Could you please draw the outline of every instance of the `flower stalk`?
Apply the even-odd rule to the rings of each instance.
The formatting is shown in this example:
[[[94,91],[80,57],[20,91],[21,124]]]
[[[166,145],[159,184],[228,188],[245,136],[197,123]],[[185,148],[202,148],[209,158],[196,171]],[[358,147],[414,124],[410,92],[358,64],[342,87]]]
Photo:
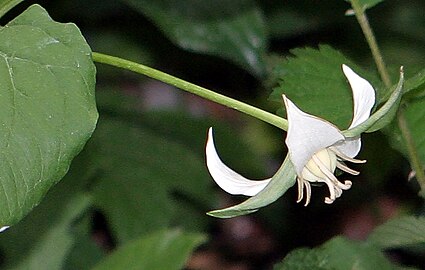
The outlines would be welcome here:
[[[351,4],[358,22],[366,39],[372,54],[379,73],[383,82],[387,89],[390,89],[392,84],[384,60],[377,43],[373,32],[363,8],[360,4],[359,0],[351,0]],[[400,108],[397,117],[399,127],[406,144],[407,151],[412,169],[415,171],[417,180],[420,186],[422,195],[425,196],[425,175],[423,166],[416,150],[416,146],[411,134],[409,127],[402,108]]]
[[[351,0],[351,4],[355,14],[357,20],[363,32],[368,44],[377,67],[377,68],[382,80],[387,88],[388,88],[392,85],[390,77],[388,72],[382,55],[379,48],[374,34],[363,8],[358,0]]]
[[[127,60],[121,58],[94,52],[93,51],[92,58],[93,56],[93,61],[121,68],[145,75],[149,77],[160,81],[209,100],[236,110],[261,120],[286,131],[288,126],[287,120],[281,117],[240,101],[234,99],[215,92],[205,88],[186,81],[173,76],[161,71]]]

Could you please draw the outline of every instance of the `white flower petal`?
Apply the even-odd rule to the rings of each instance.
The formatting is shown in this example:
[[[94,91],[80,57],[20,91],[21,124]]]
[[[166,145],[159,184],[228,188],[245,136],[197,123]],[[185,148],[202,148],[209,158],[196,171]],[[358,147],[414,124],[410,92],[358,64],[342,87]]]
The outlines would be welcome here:
[[[0,228],[0,233],[3,232],[9,228],[11,226],[4,226]]]
[[[288,127],[287,136],[285,141],[289,150],[291,160],[295,168],[298,175],[300,175],[304,167],[315,153],[340,141],[344,140],[344,137],[339,130],[339,129],[327,121],[303,112],[283,94],[283,97],[286,108],[288,120]]]
[[[346,140],[342,142],[338,143],[333,147],[335,147],[342,153],[347,156],[351,158],[354,158],[360,152],[361,146],[361,141],[360,136],[356,136],[358,137],[348,138],[346,138]]]
[[[366,80],[355,73],[352,69],[345,65],[342,65],[343,72],[348,80],[352,89],[354,105],[353,119],[349,128],[352,128],[360,124],[369,118],[371,109],[374,105],[375,101],[375,93],[374,89],[370,83]]]
[[[265,188],[270,181],[270,179],[261,180],[257,181],[248,179],[242,176],[231,169],[224,164],[219,157],[216,150],[214,145],[212,128],[210,128],[208,134],[208,138],[206,148],[206,161],[209,172],[214,180],[222,189],[231,194],[236,195],[240,195],[253,196],[255,195]]]

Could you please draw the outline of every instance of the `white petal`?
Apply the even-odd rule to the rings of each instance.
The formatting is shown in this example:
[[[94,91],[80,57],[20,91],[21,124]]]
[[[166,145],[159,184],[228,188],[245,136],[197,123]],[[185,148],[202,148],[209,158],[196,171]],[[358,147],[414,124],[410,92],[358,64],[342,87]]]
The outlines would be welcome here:
[[[351,158],[354,158],[359,152],[361,148],[361,140],[359,135],[358,137],[348,138],[344,141],[337,144],[335,146],[340,152],[347,156]]]
[[[3,232],[9,228],[11,226],[4,226],[0,228],[0,233]]]
[[[340,141],[344,140],[344,137],[339,130],[339,129],[327,121],[303,112],[283,94],[283,97],[286,108],[288,120],[288,130],[286,139],[286,143],[289,150],[291,160],[295,168],[298,175],[300,175],[304,167],[315,153]]]
[[[214,145],[212,128],[210,128],[208,134],[208,138],[206,148],[206,161],[209,172],[214,180],[222,189],[231,194],[236,195],[240,195],[253,196],[255,195],[265,188],[270,181],[270,179],[261,180],[257,181],[245,178],[228,167],[222,162],[218,155]]]
[[[343,72],[348,80],[352,89],[354,105],[353,119],[349,128],[352,128],[360,124],[369,118],[371,109],[374,105],[375,101],[375,93],[374,89],[370,83],[366,80],[355,73],[352,69],[345,65],[342,65]]]

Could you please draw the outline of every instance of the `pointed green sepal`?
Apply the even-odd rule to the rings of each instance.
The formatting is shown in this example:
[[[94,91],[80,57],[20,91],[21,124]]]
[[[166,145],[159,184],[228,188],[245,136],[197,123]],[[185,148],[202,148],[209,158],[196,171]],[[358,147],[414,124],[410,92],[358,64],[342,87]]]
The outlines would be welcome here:
[[[366,121],[359,125],[351,129],[343,131],[344,136],[349,137],[354,137],[359,135],[364,132],[370,133],[381,129],[391,122],[395,116],[399,106],[401,98],[404,81],[404,77],[403,66],[400,69],[400,78],[398,83],[395,89],[390,96],[383,106],[369,117]]]
[[[269,184],[260,192],[256,195],[237,205],[223,209],[216,210],[208,212],[207,214],[214,217],[221,218],[229,218],[249,214],[255,212],[260,208],[270,204],[277,200],[280,197],[292,186],[295,184],[296,177],[296,173],[292,163],[290,159],[288,154],[283,163],[279,169],[276,173],[272,178]]]

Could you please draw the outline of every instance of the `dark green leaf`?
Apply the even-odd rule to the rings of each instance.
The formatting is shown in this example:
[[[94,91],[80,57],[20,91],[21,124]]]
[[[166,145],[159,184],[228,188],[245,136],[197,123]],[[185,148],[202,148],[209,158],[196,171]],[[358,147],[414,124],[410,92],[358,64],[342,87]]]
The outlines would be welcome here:
[[[333,123],[342,129],[347,128],[352,118],[353,110],[352,91],[342,71],[341,66],[343,64],[350,66],[356,73],[370,81],[373,85],[377,79],[366,75],[365,73],[342,54],[328,46],[320,46],[318,50],[310,48],[291,50],[294,56],[283,62],[278,66],[276,71],[281,80],[278,87],[272,92],[270,99],[281,103],[283,108],[282,94],[284,94],[303,110],[309,113],[325,119]]]
[[[369,237],[368,240],[378,246],[384,248],[396,248],[410,246],[420,244],[425,244],[425,217],[420,217],[407,216],[403,217],[397,218],[391,220],[376,228]]]
[[[420,98],[409,100],[407,103],[403,104],[404,116],[408,128],[417,153],[422,164],[425,164],[425,136],[423,136],[425,129],[425,97]],[[389,137],[391,146],[395,149],[402,153],[406,158],[410,158],[409,157],[407,150],[405,141],[398,126],[398,121],[393,121],[389,126],[383,129],[384,133]]]
[[[165,270],[182,269],[188,257],[194,249],[205,241],[205,237],[201,234],[186,233],[176,230],[166,231],[155,232],[128,243],[117,250],[93,268],[93,270],[119,270],[123,269],[130,270]]]
[[[318,248],[310,249],[304,248],[293,251],[286,256],[282,263],[275,266],[274,270],[315,269],[319,270],[326,269],[350,270],[355,269],[400,269],[400,268],[392,264],[387,260],[382,252],[376,247],[367,243],[356,242],[340,237],[335,237]]]
[[[78,154],[93,131],[98,117],[94,99],[95,69],[91,59],[91,51],[75,24],[63,24],[52,21],[44,9],[35,4],[0,30],[0,110],[1,125],[0,168],[1,181],[0,198],[0,225],[13,225],[38,204],[49,188],[60,180],[68,170],[71,160]]]
[[[0,246],[2,253],[2,262],[1,269],[62,269],[65,264],[65,259],[75,243],[75,236],[72,229],[75,221],[85,211],[91,202],[91,198],[87,195],[81,192],[91,172],[87,171],[86,163],[84,158],[79,158],[79,161],[70,174],[50,191],[40,205],[19,223],[3,233],[0,238]]]
[[[184,224],[186,228],[197,229],[204,227],[205,220],[198,217],[205,217],[205,213],[214,198],[211,194],[213,183],[207,174],[203,160],[189,149],[177,143],[168,140],[139,126],[124,121],[105,119],[100,122],[89,148],[96,156],[94,162],[99,164],[99,180],[94,189],[95,204],[102,209],[111,225],[112,230],[120,242],[124,242],[159,228],[164,228],[172,224]]]
[[[219,56],[234,62],[257,76],[264,76],[266,68],[264,59],[267,43],[266,32],[262,14],[253,0],[239,0],[229,1],[225,0],[211,1],[188,0],[184,1],[164,0],[153,1],[143,0],[125,0],[156,24],[163,33],[176,44],[187,50]]]

